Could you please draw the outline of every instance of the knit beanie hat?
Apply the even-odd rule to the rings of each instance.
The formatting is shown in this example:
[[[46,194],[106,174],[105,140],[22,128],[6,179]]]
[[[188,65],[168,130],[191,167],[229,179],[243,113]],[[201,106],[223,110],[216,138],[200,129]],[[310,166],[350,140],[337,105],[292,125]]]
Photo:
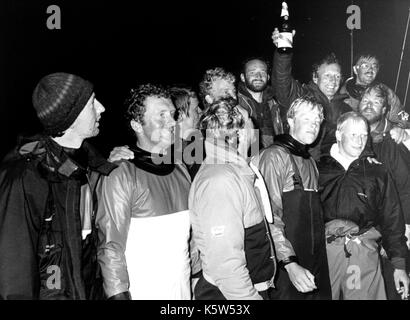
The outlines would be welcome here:
[[[42,78],[39,82],[34,90],[32,97],[32,102],[38,117],[48,135],[54,136],[68,129],[82,111],[93,92],[93,86],[89,81],[85,80],[78,76],[72,74],[62,73],[53,73]]]

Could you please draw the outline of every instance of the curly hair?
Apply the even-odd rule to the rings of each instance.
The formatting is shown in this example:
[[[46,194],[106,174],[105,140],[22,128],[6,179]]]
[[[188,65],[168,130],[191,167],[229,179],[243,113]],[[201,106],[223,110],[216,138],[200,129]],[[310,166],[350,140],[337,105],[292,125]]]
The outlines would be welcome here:
[[[336,56],[336,54],[332,52],[333,53],[331,53],[327,55],[319,61],[313,64],[312,69],[312,73],[313,77],[318,77],[318,72],[319,68],[323,65],[337,64],[341,70],[341,65],[339,61]]]
[[[232,98],[223,98],[219,100],[214,102],[209,106],[201,117],[200,122],[200,126],[201,130],[210,130],[210,131],[214,137],[223,137],[227,140],[235,136],[239,129],[244,129],[245,121],[242,115],[236,106],[237,104],[236,100]]]
[[[127,109],[126,113],[126,117],[128,121],[134,120],[138,122],[142,125],[144,125],[144,115],[146,111],[145,101],[149,97],[167,98],[168,99],[170,98],[170,94],[168,90],[161,86],[147,83],[149,84],[144,84],[130,90],[129,96],[127,98],[125,102]]]
[[[375,83],[366,88],[361,94],[361,96],[360,100],[362,100],[365,94],[369,94],[372,91],[374,91],[376,95],[376,97],[384,99],[383,100],[383,104],[382,108],[384,107],[386,108],[386,112],[390,111],[390,106],[388,102],[388,92],[386,88],[383,84],[379,83]]]
[[[235,76],[231,73],[226,71],[222,68],[221,67],[217,67],[215,68],[206,70],[202,80],[199,85],[201,99],[204,101],[205,96],[209,94],[212,88],[213,83],[217,80],[219,79],[223,79],[234,84],[236,80]]]

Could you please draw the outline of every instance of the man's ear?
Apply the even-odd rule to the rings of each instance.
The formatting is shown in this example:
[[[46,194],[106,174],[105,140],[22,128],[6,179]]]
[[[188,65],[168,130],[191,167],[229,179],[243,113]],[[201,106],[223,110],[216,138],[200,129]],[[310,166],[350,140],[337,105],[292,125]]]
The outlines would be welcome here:
[[[290,129],[293,130],[294,126],[294,119],[292,118],[288,118],[287,121]]]
[[[382,110],[381,110],[383,115],[386,115],[387,111],[387,108],[385,107],[383,107]]]
[[[138,133],[142,133],[143,131],[142,125],[138,122],[135,120],[131,120],[130,123],[131,127],[134,131],[134,132]]]
[[[212,104],[213,100],[211,96],[209,95],[207,95],[206,94],[205,99],[208,104]]]
[[[241,73],[240,76],[241,81],[244,82],[245,82],[245,77],[243,73]]]
[[[341,132],[338,130],[337,129],[335,133],[336,139],[339,143],[341,140]]]
[[[268,82],[270,79],[270,75],[268,73],[267,78]]]
[[[312,75],[312,79],[315,84],[319,83],[318,82],[318,77],[317,72],[313,72]]]
[[[357,65],[353,66],[353,71],[356,76],[358,75],[358,69],[357,71],[358,67],[356,66]]]

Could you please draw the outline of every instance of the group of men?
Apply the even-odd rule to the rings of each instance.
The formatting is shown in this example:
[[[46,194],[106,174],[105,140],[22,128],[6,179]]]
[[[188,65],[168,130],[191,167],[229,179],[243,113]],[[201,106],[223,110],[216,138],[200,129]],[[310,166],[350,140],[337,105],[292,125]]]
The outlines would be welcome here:
[[[391,299],[408,297],[409,283],[406,267],[410,219],[410,156],[406,114],[396,95],[385,85],[375,81],[380,62],[372,55],[361,55],[353,68],[355,76],[342,86],[341,66],[333,53],[313,66],[311,83],[301,84],[292,77],[292,54],[275,52],[271,74],[267,63],[259,57],[245,60],[237,87],[234,75],[221,68],[207,70],[200,85],[199,98],[191,88],[166,88],[147,83],[131,89],[126,101],[128,124],[135,136],[135,144],[127,148],[115,147],[107,161],[86,141],[99,133],[99,120],[105,109],[95,96],[92,84],[78,76],[65,73],[50,74],[40,80],[33,92],[33,105],[44,128],[43,134],[21,140],[16,148],[3,161],[0,171],[0,299],[266,299]],[[280,35],[275,29],[272,37],[275,47]]]

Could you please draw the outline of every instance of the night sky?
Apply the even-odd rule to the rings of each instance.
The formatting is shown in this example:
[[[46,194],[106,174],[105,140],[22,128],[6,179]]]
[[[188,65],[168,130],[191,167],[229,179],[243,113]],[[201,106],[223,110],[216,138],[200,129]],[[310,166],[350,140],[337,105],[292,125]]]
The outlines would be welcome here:
[[[113,1],[75,0],[65,1],[1,0],[0,11],[1,44],[0,69],[0,158],[13,146],[19,133],[30,134],[40,130],[31,101],[31,94],[38,80],[48,73],[61,71],[75,73],[94,82],[97,97],[106,108],[100,126],[100,136],[92,140],[106,154],[113,146],[132,142],[123,117],[123,102],[130,88],[141,83],[152,82],[166,85],[183,83],[196,87],[206,68],[221,66],[238,75],[241,61],[250,56],[262,56],[270,60],[273,53],[271,34],[279,19],[282,0],[217,1],[213,0],[205,1],[154,1]],[[353,3],[361,8],[361,29],[354,32],[354,52],[371,51],[378,55],[383,65],[378,78],[394,89],[410,3],[408,0],[288,0],[289,11],[297,33],[295,39],[294,76],[303,82],[309,81],[311,64],[333,50],[340,59],[344,75],[350,77],[350,30],[346,28],[347,7]],[[410,64],[410,33],[405,50],[397,93],[403,103]],[[46,23],[49,16],[46,11],[49,5],[58,5],[61,10],[61,30],[48,30]],[[406,109],[410,111],[410,95],[407,99]]]

